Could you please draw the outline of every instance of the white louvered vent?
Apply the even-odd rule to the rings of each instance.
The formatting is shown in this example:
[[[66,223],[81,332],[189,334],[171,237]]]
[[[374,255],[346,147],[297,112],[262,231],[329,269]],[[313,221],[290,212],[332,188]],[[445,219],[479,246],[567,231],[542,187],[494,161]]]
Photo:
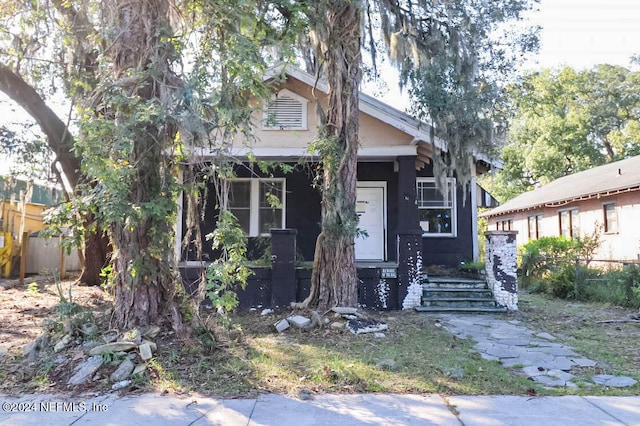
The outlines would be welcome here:
[[[307,128],[306,106],[307,100],[287,90],[282,90],[279,94],[273,97],[265,107],[264,128],[268,130],[303,130]]]

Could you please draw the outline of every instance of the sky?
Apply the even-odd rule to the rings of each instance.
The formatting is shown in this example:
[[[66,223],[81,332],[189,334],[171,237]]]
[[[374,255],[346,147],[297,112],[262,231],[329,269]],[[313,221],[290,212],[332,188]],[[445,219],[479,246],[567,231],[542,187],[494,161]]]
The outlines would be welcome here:
[[[635,54],[640,54],[640,0],[542,0],[536,12],[532,13],[530,19],[532,23],[541,25],[543,28],[540,34],[541,50],[531,65],[535,68],[553,68],[566,65],[581,69],[590,68],[598,64],[605,63],[628,66],[630,57]]]

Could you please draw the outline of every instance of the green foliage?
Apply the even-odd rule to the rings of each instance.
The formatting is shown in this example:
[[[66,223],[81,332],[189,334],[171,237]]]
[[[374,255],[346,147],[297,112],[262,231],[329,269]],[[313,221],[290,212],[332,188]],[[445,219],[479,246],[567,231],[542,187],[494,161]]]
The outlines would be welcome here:
[[[212,241],[213,248],[221,251],[221,256],[212,262],[207,269],[207,274],[206,292],[214,307],[223,312],[231,311],[237,307],[238,303],[237,294],[233,291],[238,283],[244,290],[247,280],[253,272],[248,268],[246,259],[247,243],[247,238],[234,215],[226,210],[221,209],[215,231],[206,237]]]
[[[519,83],[509,87],[509,95],[513,108],[508,145],[502,151],[503,169],[494,175],[485,177],[481,182],[499,201],[505,201],[540,184],[545,184],[560,177],[617,160],[640,154],[640,99],[637,95],[640,85],[640,72],[617,66],[600,65],[590,70],[577,71],[569,67],[558,70],[545,70],[528,73]]]
[[[537,240],[530,241],[519,249],[521,276],[521,282],[524,288],[530,288],[531,290],[547,292],[557,297],[565,298],[574,294],[574,286],[576,279],[576,259],[585,259],[589,261],[600,242],[596,232],[591,236],[571,239],[564,237],[543,237]]]

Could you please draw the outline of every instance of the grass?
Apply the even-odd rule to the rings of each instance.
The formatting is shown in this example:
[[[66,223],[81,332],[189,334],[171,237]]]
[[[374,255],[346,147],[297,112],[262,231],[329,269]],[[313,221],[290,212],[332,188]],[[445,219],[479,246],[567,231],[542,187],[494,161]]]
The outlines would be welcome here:
[[[346,330],[329,327],[307,331],[290,329],[280,335],[274,332],[272,324],[289,312],[263,316],[255,312],[237,314],[232,317],[234,328],[216,331],[217,346],[206,346],[195,341],[184,349],[176,347],[162,353],[157,360],[164,368],[165,374],[172,373],[170,382],[175,386],[225,396],[251,395],[262,391],[293,395],[303,392],[353,393],[358,392],[431,393],[472,395],[517,394],[563,395],[568,394],[597,395],[636,395],[639,387],[620,389],[586,385],[594,374],[628,375],[640,381],[640,324],[598,324],[594,322],[603,319],[627,318],[631,310],[599,304],[570,302],[522,293],[519,317],[524,325],[536,332],[547,331],[586,357],[599,362],[597,367],[573,369],[579,390],[560,388],[546,389],[516,373],[517,366],[509,370],[497,362],[484,360],[474,351],[472,342],[454,337],[440,326],[436,318],[413,312],[393,312],[373,314],[390,325],[385,338],[363,335],[355,336]]]
[[[282,334],[275,334],[271,326],[279,316],[261,316],[255,313],[235,315],[236,329],[228,332],[228,348],[205,355],[200,344],[184,350],[180,361],[175,363],[175,352],[167,351],[156,361],[162,364],[165,371],[181,369],[180,377],[183,385],[188,388],[220,395],[240,395],[263,391],[294,395],[301,391],[346,393],[367,392],[469,394],[520,394],[545,391],[522,377],[512,374],[494,361],[483,360],[472,348],[471,342],[459,339],[437,326],[436,320],[414,312],[396,312],[380,315],[390,326],[386,338],[376,338],[371,335],[355,336],[343,329],[338,330],[328,327],[311,331],[290,330]]]

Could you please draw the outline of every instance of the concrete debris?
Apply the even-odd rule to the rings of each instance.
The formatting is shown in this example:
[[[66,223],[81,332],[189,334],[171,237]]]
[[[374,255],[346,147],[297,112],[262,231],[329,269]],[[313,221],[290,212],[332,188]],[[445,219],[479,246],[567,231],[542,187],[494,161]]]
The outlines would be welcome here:
[[[138,347],[142,360],[146,361],[152,358],[153,357],[151,345],[151,342],[145,342]]]
[[[137,364],[130,375],[135,376],[141,374],[142,374],[146,371],[147,367],[145,364]]]
[[[161,329],[159,326],[152,326],[143,333],[143,337],[147,338],[148,339],[154,339],[160,333]]]
[[[84,335],[92,335],[96,333],[98,329],[97,325],[93,323],[84,323],[80,328],[80,332]]]
[[[282,319],[274,324],[274,326],[277,332],[280,333],[281,333],[288,329],[290,326],[289,322],[285,319]]]
[[[104,361],[101,355],[92,356],[77,366],[72,377],[69,379],[68,384],[73,385],[79,385],[88,382],[96,371],[101,367]]]
[[[66,334],[59,342],[55,344],[54,348],[54,352],[57,353],[61,351],[67,346],[70,344],[73,339],[73,338],[70,334]]]
[[[303,328],[308,327],[311,323],[311,319],[308,318],[300,315],[295,315],[287,317],[287,321],[293,326],[297,327],[298,328]]]
[[[129,358],[125,358],[120,364],[116,370],[111,374],[110,378],[112,382],[120,382],[128,378],[131,374],[135,367],[135,365]]]
[[[373,333],[383,331],[389,329],[386,323],[373,319],[352,319],[347,322],[347,329],[356,335],[366,333]]]
[[[341,322],[334,322],[332,323],[331,323],[330,327],[335,329],[339,329],[344,327],[345,325],[345,323]]]
[[[272,314],[274,311],[271,309],[263,309],[261,313],[262,316]]]
[[[352,315],[356,314],[357,310],[357,308],[353,307],[335,307],[331,309],[331,310],[336,313],[343,315],[348,314],[352,314]]]
[[[89,352],[89,356],[99,355],[103,353],[113,352],[128,351],[137,347],[137,344],[133,342],[128,342],[122,341],[124,342],[119,342],[109,343],[92,348]]]
[[[131,380],[123,380],[125,381],[121,381],[112,385],[111,389],[115,391],[115,390],[119,390],[129,386],[131,384]]]

